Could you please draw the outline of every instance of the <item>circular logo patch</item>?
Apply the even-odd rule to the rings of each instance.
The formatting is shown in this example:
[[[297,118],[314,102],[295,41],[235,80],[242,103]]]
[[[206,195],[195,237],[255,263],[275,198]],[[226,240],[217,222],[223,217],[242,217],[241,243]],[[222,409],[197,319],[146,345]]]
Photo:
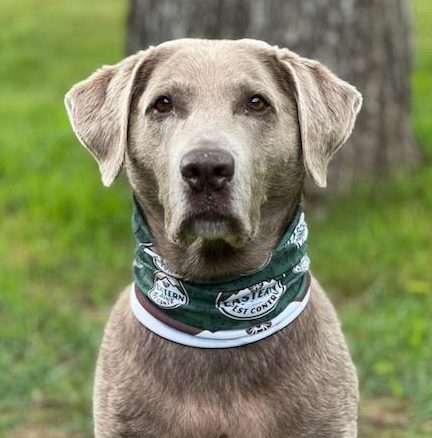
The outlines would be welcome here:
[[[181,283],[176,279],[167,275],[167,274],[161,271],[155,271],[154,284],[148,293],[149,298],[157,305],[165,309],[174,309],[189,303],[189,298]]]
[[[268,281],[264,281],[253,286],[233,293],[221,293],[217,296],[216,303],[216,307],[225,315],[234,319],[246,320],[259,318],[267,314],[273,310],[284,293],[287,288],[278,280],[272,279]]]

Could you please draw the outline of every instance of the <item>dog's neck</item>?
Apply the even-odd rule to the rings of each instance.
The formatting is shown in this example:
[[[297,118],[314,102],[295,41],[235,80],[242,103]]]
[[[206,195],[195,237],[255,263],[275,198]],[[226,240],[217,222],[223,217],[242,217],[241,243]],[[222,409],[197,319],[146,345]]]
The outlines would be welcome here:
[[[131,310],[140,323],[156,334],[171,341],[192,347],[203,348],[231,348],[253,343],[265,338],[281,330],[295,320],[306,308],[310,295],[309,258],[307,254],[307,242],[308,232],[302,205],[298,205],[292,221],[265,262],[254,271],[212,281],[192,281],[179,275],[156,250],[154,240],[139,206],[134,204],[133,231],[137,241],[133,266],[134,283],[130,292]]]
[[[164,217],[162,207],[155,205],[151,205],[137,195],[137,199],[141,209],[145,216],[157,251],[166,261],[168,266],[182,277],[197,281],[217,279],[242,273],[253,271],[261,266],[268,258],[270,253],[276,246],[284,232],[294,217],[301,195],[301,190],[294,196],[273,198],[268,200],[261,208],[261,221],[256,237],[242,248],[235,248],[223,242],[209,243],[198,241],[186,248],[174,244],[167,239],[164,227]]]

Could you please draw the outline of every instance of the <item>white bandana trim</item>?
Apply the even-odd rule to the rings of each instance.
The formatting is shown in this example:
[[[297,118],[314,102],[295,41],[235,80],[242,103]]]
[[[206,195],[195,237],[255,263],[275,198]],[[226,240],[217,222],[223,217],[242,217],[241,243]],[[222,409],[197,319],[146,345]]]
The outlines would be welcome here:
[[[235,330],[225,330],[214,332],[205,330],[195,335],[189,334],[169,326],[156,318],[147,311],[139,302],[136,296],[135,289],[135,285],[133,282],[130,292],[130,303],[132,312],[141,324],[156,334],[166,339],[186,346],[202,348],[230,348],[245,345],[259,341],[271,335],[284,328],[294,321],[302,312],[305,308],[310,298],[310,286],[302,301],[292,301],[281,313],[271,320],[265,322],[245,329]]]

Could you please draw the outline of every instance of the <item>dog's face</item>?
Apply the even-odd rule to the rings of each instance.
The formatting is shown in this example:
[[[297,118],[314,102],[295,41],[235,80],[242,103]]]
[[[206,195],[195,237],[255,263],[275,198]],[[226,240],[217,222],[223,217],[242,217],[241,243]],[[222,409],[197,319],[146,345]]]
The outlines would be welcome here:
[[[361,96],[353,87],[337,78],[320,64],[301,58],[289,51],[251,40],[229,41],[180,40],[160,45],[128,58],[116,66],[104,68],[73,88],[65,99],[75,133],[99,162],[103,180],[107,186],[112,182],[126,160],[129,181],[139,198],[163,211],[166,235],[174,243],[187,247],[197,240],[223,240],[235,247],[241,247],[256,235],[260,222],[260,210],[268,200],[276,198],[284,199],[298,192],[306,169],[320,186],[325,186],[327,164],[331,156],[350,134],[361,103]]]
[[[289,190],[291,175],[303,167],[299,164],[299,133],[294,96],[287,97],[276,83],[274,72],[263,62],[265,55],[245,44],[222,42],[196,43],[192,41],[175,48],[168,47],[165,60],[160,60],[152,71],[145,90],[135,104],[129,127],[128,167],[130,180],[135,191],[146,190],[147,194],[164,207],[166,231],[171,240],[187,246],[198,238],[227,240],[232,246],[240,246],[255,235],[259,223],[261,207],[268,196],[282,196]],[[149,179],[156,181],[154,185],[148,185]]]

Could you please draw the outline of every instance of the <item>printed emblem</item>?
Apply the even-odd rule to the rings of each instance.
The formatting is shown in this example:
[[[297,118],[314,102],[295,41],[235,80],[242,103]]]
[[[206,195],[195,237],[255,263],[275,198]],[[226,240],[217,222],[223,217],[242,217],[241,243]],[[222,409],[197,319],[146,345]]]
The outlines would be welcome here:
[[[135,258],[133,262],[133,267],[139,268],[140,269],[144,268],[144,266],[141,261],[136,258]]]
[[[288,244],[293,244],[298,248],[299,248],[306,242],[308,235],[308,230],[307,225],[305,221],[305,216],[303,212],[302,212],[300,216],[299,221],[293,232],[293,233],[287,243]]]
[[[310,260],[308,256],[306,255],[304,255],[301,259],[298,264],[293,267],[292,272],[295,273],[299,273],[306,272],[309,268],[310,264]]]
[[[174,309],[189,303],[189,297],[180,282],[161,271],[155,271],[154,284],[148,293],[149,298],[157,305],[165,309]]]
[[[267,314],[273,310],[284,293],[287,287],[278,280],[272,279],[268,281],[264,281],[253,286],[233,293],[219,293],[216,300],[216,307],[225,315],[234,319],[257,319]]]
[[[141,248],[145,249],[146,248],[153,246],[153,243],[151,242],[139,242],[138,246]]]
[[[156,267],[167,274],[171,276],[177,277],[177,275],[172,271],[171,271],[166,262],[163,258],[156,254],[155,255],[153,258],[153,261]]]
[[[272,322],[267,322],[265,323],[256,325],[245,330],[248,335],[254,335],[261,332],[265,331],[271,327],[272,326]]]
[[[166,262],[162,257],[153,250],[152,246],[146,246],[148,247],[143,247],[142,250],[151,257],[152,257],[154,265],[160,270],[167,274],[167,275],[175,277],[179,277],[172,271],[171,271]]]

